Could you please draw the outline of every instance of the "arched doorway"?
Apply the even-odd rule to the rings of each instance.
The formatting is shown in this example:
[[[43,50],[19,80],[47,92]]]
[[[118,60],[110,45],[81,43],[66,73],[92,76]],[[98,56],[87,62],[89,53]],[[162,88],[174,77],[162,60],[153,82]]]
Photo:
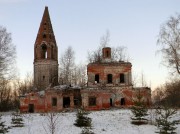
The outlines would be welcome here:
[[[34,104],[29,104],[28,111],[30,113],[34,113]]]

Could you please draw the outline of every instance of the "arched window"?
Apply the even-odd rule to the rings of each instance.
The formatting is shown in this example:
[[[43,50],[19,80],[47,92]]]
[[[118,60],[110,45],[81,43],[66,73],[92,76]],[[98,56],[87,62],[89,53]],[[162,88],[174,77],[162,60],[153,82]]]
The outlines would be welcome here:
[[[47,59],[47,51],[45,51],[45,59]]]
[[[106,51],[106,57],[109,57],[109,51]]]
[[[95,77],[95,82],[99,83],[99,74],[96,74]]]
[[[120,83],[125,83],[125,76],[122,72],[122,74],[120,74]]]
[[[42,47],[42,58],[46,59],[47,57],[47,48],[46,44],[42,44],[41,49]]]
[[[46,34],[44,32],[43,37],[44,38],[46,38]]]
[[[112,74],[108,74],[107,77],[107,83],[112,83]]]

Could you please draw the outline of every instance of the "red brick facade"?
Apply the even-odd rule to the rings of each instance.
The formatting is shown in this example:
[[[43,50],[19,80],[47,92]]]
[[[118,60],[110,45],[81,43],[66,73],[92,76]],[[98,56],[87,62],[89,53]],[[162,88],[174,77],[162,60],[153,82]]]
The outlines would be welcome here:
[[[34,76],[35,86],[37,90],[28,94],[24,95],[20,97],[20,112],[38,112],[61,111],[67,109],[72,109],[82,107],[87,110],[96,110],[109,109],[112,107],[129,107],[133,105],[133,100],[136,99],[137,94],[140,93],[143,97],[144,102],[148,105],[152,104],[151,103],[151,92],[150,88],[144,87],[138,88],[134,88],[132,84],[132,77],[131,70],[132,66],[130,62],[122,62],[124,61],[116,62],[112,62],[111,57],[111,48],[107,47],[102,49],[102,61],[100,62],[89,63],[87,66],[87,74],[88,76],[87,87],[83,88],[77,87],[71,87],[63,85],[56,86],[57,80],[58,68],[57,47],[54,35],[52,28],[48,11],[46,6],[44,13],[37,37],[35,45],[34,72]],[[44,45],[47,51],[47,56],[45,59],[43,51]],[[46,35],[44,38],[44,34]]]

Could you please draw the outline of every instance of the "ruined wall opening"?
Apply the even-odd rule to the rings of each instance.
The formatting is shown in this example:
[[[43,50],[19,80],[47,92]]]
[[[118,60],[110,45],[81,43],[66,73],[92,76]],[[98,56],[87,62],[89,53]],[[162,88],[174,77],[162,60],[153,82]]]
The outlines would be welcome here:
[[[42,58],[45,59],[47,58],[47,48],[46,44],[42,44],[41,49],[42,47]]]
[[[95,77],[95,83],[99,83],[99,74],[96,74]]]
[[[43,38],[46,38],[46,34],[43,34]]]
[[[113,102],[111,97],[110,100],[110,106],[113,106]]]
[[[34,104],[29,104],[28,109],[29,114],[30,113],[34,113]]]
[[[45,80],[45,76],[43,76],[43,82]]]
[[[79,107],[81,106],[81,102],[82,102],[81,98],[75,97],[74,98],[74,106]]]
[[[70,97],[63,97],[63,107],[66,108],[70,107]]]
[[[120,74],[120,83],[125,83],[125,76],[122,72],[122,74]]]
[[[125,98],[121,98],[121,105],[125,105]]]
[[[57,106],[57,98],[52,98],[52,106]]]
[[[112,74],[108,74],[107,77],[107,83],[112,83]]]
[[[106,51],[106,56],[108,59],[109,55],[109,51]]]
[[[96,97],[89,97],[89,106],[96,106]]]
[[[47,51],[45,51],[45,59],[47,59]]]

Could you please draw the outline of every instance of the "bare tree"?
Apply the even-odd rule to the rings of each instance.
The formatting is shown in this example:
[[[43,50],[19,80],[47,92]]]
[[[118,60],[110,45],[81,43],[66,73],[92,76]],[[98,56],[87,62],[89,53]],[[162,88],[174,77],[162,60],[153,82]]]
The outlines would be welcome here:
[[[18,78],[13,82],[13,86],[16,91],[18,95],[22,95],[29,92],[33,89],[34,85],[33,74],[30,72],[28,72],[23,80],[20,80],[20,78]]]
[[[105,34],[100,38],[100,45],[97,49],[97,50],[90,52],[88,52],[88,61],[89,63],[96,62],[101,62],[102,60],[102,48],[107,47],[111,44],[109,44],[110,40],[110,34],[108,30],[107,30]]]
[[[100,44],[101,48],[106,47],[110,45],[110,34],[109,30],[106,30],[106,33],[102,36],[100,40]]]
[[[163,59],[162,63],[172,70],[171,72],[173,73],[176,72],[180,75],[180,14],[175,15],[177,16],[171,16],[167,22],[161,26],[157,43],[158,44],[160,45],[160,50],[159,50],[162,54]]]
[[[58,119],[59,116],[58,113],[50,112],[46,114],[46,122],[45,120],[46,124],[43,124],[43,127],[46,133],[47,134],[55,134],[57,131],[58,127],[59,128],[58,124],[59,126],[58,122],[59,124]]]
[[[139,76],[137,72],[136,74],[133,70],[132,75],[132,85],[135,87],[137,87],[138,82],[138,78]]]
[[[141,84],[142,87],[146,87],[147,85],[147,84],[144,72],[142,71],[140,80]]]
[[[165,93],[164,102],[170,106],[175,107],[180,107],[180,90],[179,92],[180,86],[180,80],[178,79],[174,80],[173,79],[170,83],[166,83],[165,86]]]
[[[180,107],[180,91],[179,93],[180,85],[180,80],[178,79],[174,79],[169,82],[167,82],[163,85],[162,86],[155,89],[152,94],[153,95],[154,103],[158,105],[166,105],[170,107]]]
[[[15,67],[14,68],[16,52],[15,46],[12,43],[11,33],[8,33],[5,27],[0,26],[0,110],[8,110],[10,109],[12,105],[11,100],[11,89],[12,89],[9,83],[9,79],[10,81],[15,75],[14,71]]]
[[[79,64],[75,66],[73,73],[73,83],[76,85],[78,85],[82,87],[86,86],[87,80],[87,72],[86,65]]]
[[[8,33],[6,29],[7,28],[5,28],[1,26],[0,27],[0,79],[4,78],[9,79],[14,75],[11,75],[15,73],[13,73],[14,67],[16,53],[16,50],[14,45],[12,43],[11,33]]]
[[[29,92],[33,89],[33,82],[31,78],[32,78],[31,75],[28,74],[26,78],[22,81],[19,79],[17,79],[11,82],[8,82],[10,81],[5,79],[5,78],[0,80],[0,111],[3,111],[15,109],[19,108],[19,97],[17,96],[22,95]]]
[[[89,63],[98,62],[102,62],[102,50],[105,46],[106,47],[110,46],[110,34],[108,30],[106,33],[106,34],[101,37],[100,41],[100,45],[97,49],[97,50],[90,52],[88,52],[88,58],[87,58]],[[115,47],[111,49],[111,61],[113,62],[128,61],[129,61],[129,57],[126,50],[127,50],[127,48],[123,46],[117,46],[119,47]]]
[[[155,105],[159,105],[161,101],[164,97],[164,87],[163,86],[159,86],[161,87],[157,87],[153,92],[152,90],[152,100]]]
[[[75,59],[74,54],[75,54],[72,48],[72,47],[69,46],[66,50],[64,54],[61,56],[60,61],[60,72],[59,70],[60,74],[59,79],[60,79],[60,83],[63,84],[72,84],[72,82],[73,70],[75,66],[75,62],[74,61]]]
[[[1,78],[0,91],[0,111],[6,111],[12,109],[12,91],[11,93],[12,89],[11,86],[10,86],[8,81],[4,79],[2,80]]]
[[[111,55],[112,61],[120,62],[121,61],[129,61],[129,57],[127,53],[127,48],[124,46],[117,46],[119,47],[112,48],[111,52],[112,50]]]

